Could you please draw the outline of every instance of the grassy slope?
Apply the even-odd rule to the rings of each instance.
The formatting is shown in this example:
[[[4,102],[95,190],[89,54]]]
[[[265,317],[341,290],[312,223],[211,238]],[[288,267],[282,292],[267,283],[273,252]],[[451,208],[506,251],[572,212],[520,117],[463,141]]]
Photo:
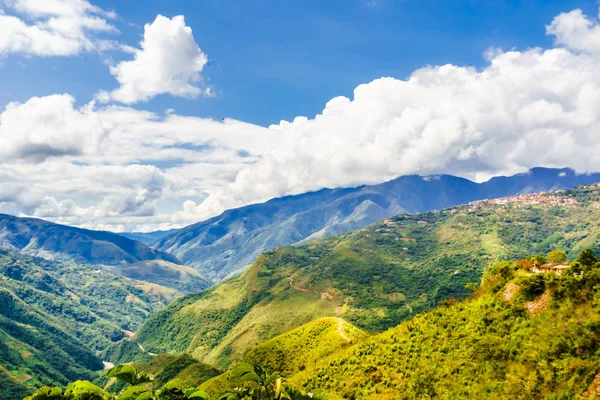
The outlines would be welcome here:
[[[537,296],[531,304],[522,294],[509,301],[504,296],[508,282],[497,276],[468,301],[439,307],[322,361],[318,368],[298,374],[290,380],[301,386],[327,393],[333,398],[359,399],[474,398],[517,399],[547,398],[558,399],[577,398],[584,393],[600,369],[600,293],[597,285],[600,281],[600,266],[592,277],[581,280],[570,278],[554,280],[545,294]],[[518,278],[512,283],[522,290],[528,278]],[[564,291],[576,286],[584,286],[565,296]],[[534,312],[529,311],[527,306],[536,303],[540,307]]]
[[[600,378],[600,264],[580,276],[533,275],[521,269],[517,264],[503,263],[493,267],[475,294],[463,302],[450,300],[383,333],[369,336],[346,324],[346,329],[355,335],[351,344],[336,337],[335,319],[317,320],[268,341],[247,352],[242,361],[264,365],[269,371],[279,373],[291,385],[324,395],[329,399],[474,399],[585,399]],[[228,389],[240,385],[227,372],[204,383],[201,387],[216,398]]]
[[[243,357],[243,361],[250,364],[258,364],[270,371],[277,371],[284,377],[291,377],[302,371],[315,368],[321,360],[367,338],[367,334],[338,318],[322,318],[310,322],[258,345],[247,352]],[[230,379],[229,371],[203,383],[201,388],[214,397],[235,386],[237,382]]]
[[[206,381],[220,374],[220,371],[206,364],[199,362],[187,354],[183,354],[176,356],[166,354],[162,354],[152,358],[146,362],[137,362],[135,365],[138,371],[144,371],[154,376],[154,381],[143,385],[146,389],[158,389],[171,380],[176,380],[180,382],[180,386],[185,387],[196,387],[202,384]],[[111,392],[117,392],[125,386],[113,379],[109,379],[102,377],[95,382],[104,387],[105,390]]]
[[[492,261],[505,258],[512,259],[556,248],[565,249],[572,257],[585,247],[598,247],[597,237],[600,233],[600,209],[594,207],[593,202],[600,200],[596,190],[580,188],[563,195],[578,198],[582,207],[553,207],[536,205],[500,207],[470,212],[466,206],[440,212],[399,216],[386,223],[382,222],[356,232],[314,242],[297,248],[285,247],[261,256],[247,273],[201,293],[178,301],[151,317],[139,332],[138,340],[149,350],[155,352],[189,352],[201,360],[223,368],[257,344],[317,318],[341,315],[344,319],[362,329],[375,331],[387,329],[419,312],[430,309],[448,297],[465,298],[470,293],[465,287],[466,283],[479,281],[484,268]],[[290,287],[290,276],[296,286],[312,292],[303,292]],[[330,293],[333,297],[329,300],[311,291]]]

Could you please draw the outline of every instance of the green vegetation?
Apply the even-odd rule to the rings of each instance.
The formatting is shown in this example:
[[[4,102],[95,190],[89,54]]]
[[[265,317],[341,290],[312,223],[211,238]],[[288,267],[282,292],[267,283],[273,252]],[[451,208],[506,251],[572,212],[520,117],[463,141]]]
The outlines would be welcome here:
[[[135,331],[151,313],[164,306],[178,295],[177,291],[153,284],[127,279],[91,266],[54,262],[0,250],[0,398],[20,398],[13,393],[23,394],[34,386],[53,384],[65,384],[78,378],[91,379],[94,375],[93,371],[103,368],[102,361],[94,354],[126,336],[124,331]]]
[[[243,365],[259,365],[267,371],[277,371],[277,375],[285,379],[305,370],[315,368],[320,361],[367,338],[368,335],[339,318],[322,318],[303,325],[286,333],[269,340],[249,350],[243,357]],[[217,398],[231,388],[241,383],[236,379],[234,371],[229,371],[219,376],[209,380],[199,387],[205,391],[213,398]]]
[[[177,356],[166,354],[162,354],[151,358],[148,362],[139,362],[132,364],[138,371],[153,377],[152,381],[142,386],[147,390],[153,389],[154,390],[159,389],[170,381],[176,380],[181,387],[196,387],[210,379],[221,374],[221,371],[201,362],[197,361],[187,354],[181,354]],[[109,376],[98,379],[93,382],[101,386],[107,391],[115,393],[123,389],[123,385],[117,380],[113,379]],[[138,382],[137,386],[141,386]]]
[[[479,282],[485,266],[502,259],[520,259],[532,254],[562,250],[570,261],[586,248],[600,250],[600,211],[597,207],[600,197],[597,188],[581,187],[570,191],[545,195],[552,201],[499,204],[467,205],[441,211],[414,215],[401,215],[352,233],[324,239],[296,247],[282,247],[260,257],[244,275],[229,280],[201,293],[178,300],[151,317],[140,330],[136,340],[114,347],[106,356],[114,363],[131,361],[139,342],[150,352],[187,352],[199,360],[223,369],[236,360],[241,360],[248,349],[308,322],[324,317],[340,317],[362,330],[376,332],[390,328],[417,314],[435,307],[449,298],[464,299],[472,293],[470,283]],[[548,261],[543,257],[531,259],[536,266]]]
[[[112,393],[104,390],[88,381],[79,381],[68,385],[66,389],[45,386],[35,391],[33,395],[25,398],[25,400],[154,400],[186,400],[190,399],[209,400],[208,394],[199,388],[182,389],[184,385],[177,379],[168,382],[157,389],[147,388],[148,384],[154,382],[154,377],[144,371],[140,372],[132,365],[118,365],[107,372],[106,377],[117,381],[125,386],[117,393]],[[241,385],[232,388],[219,399],[224,400],[300,400],[317,399],[317,397],[285,386],[278,374],[271,374],[261,367],[244,364],[240,364],[232,372]]]
[[[108,372],[107,377],[127,383],[114,394],[86,382],[77,382],[67,388],[66,395],[58,389],[45,388],[42,392],[55,391],[62,394],[55,399],[218,399],[222,400],[283,399],[426,399],[582,399],[595,397],[600,388],[600,263],[593,251],[583,251],[565,273],[532,273],[528,271],[529,259],[513,262],[499,262],[486,269],[481,284],[469,298],[461,303],[452,298],[442,302],[435,308],[380,334],[368,336],[347,324],[342,326],[344,335],[336,328],[338,319],[318,320],[270,340],[249,351],[231,370],[192,389],[182,390],[185,386],[176,378],[157,388],[152,387],[153,378],[149,373],[133,366],[119,366]],[[190,360],[187,355],[169,359],[166,364],[185,366]],[[96,393],[99,397],[84,397],[83,393]],[[168,370],[163,359],[161,374]],[[48,398],[34,395],[31,400]]]
[[[549,262],[554,263],[560,263],[564,262],[567,258],[567,254],[564,251],[556,249],[558,250],[553,250],[548,253],[547,258]]]
[[[481,287],[469,300],[462,303],[448,303],[372,338],[325,361],[317,369],[299,374],[293,381],[310,388],[325,390],[338,398],[359,399],[475,398],[514,399],[549,398],[558,399],[575,398],[587,391],[599,370],[600,338],[600,263],[588,264],[579,259],[578,263],[583,267],[583,275],[570,271],[561,276],[551,273],[530,275],[517,263],[503,263],[491,267]]]
[[[51,387],[45,386],[35,391],[33,395],[26,398],[25,400],[48,400],[52,399],[61,400],[167,400],[207,399],[206,394],[200,390],[194,388],[183,390],[178,382],[174,381],[168,383],[158,390],[146,389],[142,386],[153,381],[153,377],[145,372],[138,372],[135,367],[128,365],[119,365],[109,370],[106,376],[124,383],[127,387],[122,390],[117,394],[109,393],[88,381],[78,381],[67,386],[65,390],[59,387]]]

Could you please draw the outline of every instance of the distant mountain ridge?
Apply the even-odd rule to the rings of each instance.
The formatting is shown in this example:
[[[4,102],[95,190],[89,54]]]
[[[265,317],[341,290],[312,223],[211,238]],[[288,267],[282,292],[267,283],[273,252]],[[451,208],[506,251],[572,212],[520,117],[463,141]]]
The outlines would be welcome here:
[[[600,173],[578,174],[571,169],[534,168],[527,172],[508,177],[495,177],[484,183],[479,183],[449,175],[436,175],[425,177],[414,175],[400,177],[382,184],[352,188],[326,189],[301,195],[278,198],[262,203],[226,211],[217,217],[180,229],[158,241],[153,248],[173,255],[215,282],[232,274],[240,272],[260,254],[280,246],[301,243],[327,236],[348,232],[362,228],[378,220],[402,213],[414,213],[446,208],[476,200],[561,189],[569,189],[579,185],[600,182]]]
[[[172,229],[170,230],[162,230],[150,232],[119,232],[118,234],[127,238],[138,241],[149,246],[159,241],[163,238],[169,235],[174,233],[177,229]]]
[[[174,256],[150,248],[142,243],[111,232],[89,230],[62,225],[39,219],[31,218],[22,218],[4,214],[0,214],[0,248],[17,251],[25,254],[64,261],[68,260],[78,263],[116,265],[125,263],[129,264],[152,260],[162,260],[178,264],[181,262]]]

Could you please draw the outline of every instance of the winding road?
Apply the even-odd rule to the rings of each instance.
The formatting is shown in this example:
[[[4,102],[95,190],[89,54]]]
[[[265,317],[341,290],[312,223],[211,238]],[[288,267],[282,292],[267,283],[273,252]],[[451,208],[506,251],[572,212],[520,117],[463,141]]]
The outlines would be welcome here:
[[[294,278],[293,276],[295,275],[293,275],[287,278],[290,283],[290,287],[295,290],[306,293],[313,293],[321,296],[322,299],[325,299],[332,300],[334,296],[328,292],[320,292],[316,290],[309,289],[300,287],[296,285],[293,282]]]
[[[343,331],[343,319],[338,317],[338,326],[337,331],[342,338],[343,339],[349,343],[352,343],[352,340],[347,337]]]
[[[309,289],[300,287],[294,284],[293,282],[295,274],[287,278],[290,284],[290,287],[295,290],[306,293],[312,293],[320,295],[322,299],[332,300],[334,296],[327,292],[320,292],[316,290]],[[346,335],[343,331],[343,322],[344,324],[343,318],[337,317],[338,323],[337,332],[343,340],[349,343],[352,343],[352,340],[346,336]]]

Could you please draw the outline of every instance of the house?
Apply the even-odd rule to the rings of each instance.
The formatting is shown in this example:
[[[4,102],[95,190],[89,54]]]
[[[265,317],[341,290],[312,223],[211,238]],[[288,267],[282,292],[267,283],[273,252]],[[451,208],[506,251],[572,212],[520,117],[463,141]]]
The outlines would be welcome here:
[[[565,271],[570,268],[570,265],[566,264],[551,263],[547,263],[539,266],[535,266],[532,268],[532,272],[537,273],[542,273],[553,272],[559,275],[562,275],[564,271]]]

